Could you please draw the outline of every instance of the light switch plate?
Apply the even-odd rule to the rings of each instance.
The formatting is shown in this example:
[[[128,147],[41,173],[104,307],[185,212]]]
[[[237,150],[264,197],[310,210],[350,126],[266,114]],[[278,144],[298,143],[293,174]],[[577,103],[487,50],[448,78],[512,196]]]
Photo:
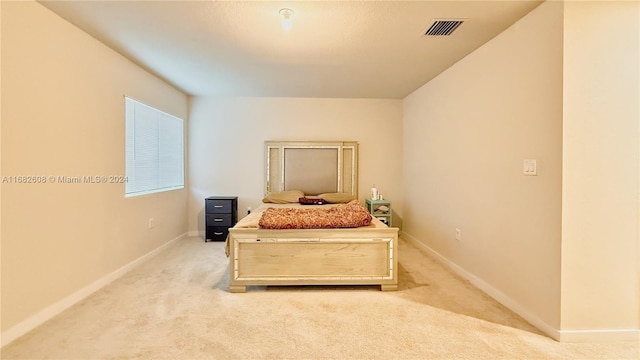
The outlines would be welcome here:
[[[535,176],[537,175],[537,163],[535,159],[525,159],[523,162],[523,173],[524,175]]]

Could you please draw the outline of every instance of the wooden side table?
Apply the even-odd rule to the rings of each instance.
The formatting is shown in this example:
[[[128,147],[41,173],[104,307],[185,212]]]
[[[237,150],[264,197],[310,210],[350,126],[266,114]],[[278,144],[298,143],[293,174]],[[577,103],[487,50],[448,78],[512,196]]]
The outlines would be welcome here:
[[[369,198],[365,200],[365,202],[367,208],[370,213],[391,228],[392,224],[392,212],[391,201],[385,199],[381,200],[373,200]]]

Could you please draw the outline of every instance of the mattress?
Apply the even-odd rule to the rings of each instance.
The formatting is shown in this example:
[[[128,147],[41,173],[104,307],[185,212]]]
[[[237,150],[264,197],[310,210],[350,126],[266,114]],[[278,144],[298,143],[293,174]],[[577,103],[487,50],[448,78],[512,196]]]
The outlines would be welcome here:
[[[324,207],[324,208],[337,206],[338,204],[310,205],[303,205],[296,203],[284,204],[264,203],[240,220],[233,228],[259,228],[259,222],[263,212],[268,208],[320,208]],[[370,225],[363,228],[385,228],[388,226],[376,218],[373,217]]]
[[[245,217],[239,220],[233,228],[240,229],[260,229],[259,222],[264,211],[269,208],[311,208],[332,207],[340,205],[338,204],[308,205],[302,205],[298,203],[279,204],[271,203],[262,203],[262,204]],[[364,229],[379,229],[388,228],[388,226],[375,217],[372,217],[371,223],[368,226],[360,227]],[[230,255],[229,242],[229,235],[225,242],[225,253],[227,257]],[[303,228],[299,231],[305,231]],[[279,230],[270,230],[274,232]],[[334,230],[340,230],[339,228]]]

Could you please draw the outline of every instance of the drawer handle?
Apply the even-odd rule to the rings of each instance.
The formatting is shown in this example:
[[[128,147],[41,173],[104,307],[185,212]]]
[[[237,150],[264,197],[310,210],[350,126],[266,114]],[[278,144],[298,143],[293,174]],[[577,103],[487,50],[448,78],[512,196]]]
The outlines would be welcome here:
[[[223,220],[224,219],[216,218],[213,220],[216,222],[222,222]]]
[[[221,235],[224,233],[222,232],[214,232],[214,235]]]
[[[214,208],[221,208],[224,206],[222,205],[214,205]]]

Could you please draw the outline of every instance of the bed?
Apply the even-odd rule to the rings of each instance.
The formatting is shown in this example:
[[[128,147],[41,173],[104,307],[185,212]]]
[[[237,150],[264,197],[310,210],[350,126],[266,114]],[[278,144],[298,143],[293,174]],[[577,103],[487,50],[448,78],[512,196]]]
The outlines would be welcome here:
[[[282,203],[264,203],[230,229],[225,248],[229,257],[230,292],[245,292],[248,285],[378,285],[382,291],[397,290],[397,269],[398,229],[388,227],[373,216],[369,225],[352,228],[276,229],[261,228],[259,224],[262,214],[270,208],[288,208],[335,207],[341,204],[313,205],[303,205],[289,201]],[[354,142],[308,142],[266,141],[265,146],[265,200],[272,194],[283,194],[294,190],[307,195],[338,194],[349,194],[357,199],[357,176],[358,144]]]

